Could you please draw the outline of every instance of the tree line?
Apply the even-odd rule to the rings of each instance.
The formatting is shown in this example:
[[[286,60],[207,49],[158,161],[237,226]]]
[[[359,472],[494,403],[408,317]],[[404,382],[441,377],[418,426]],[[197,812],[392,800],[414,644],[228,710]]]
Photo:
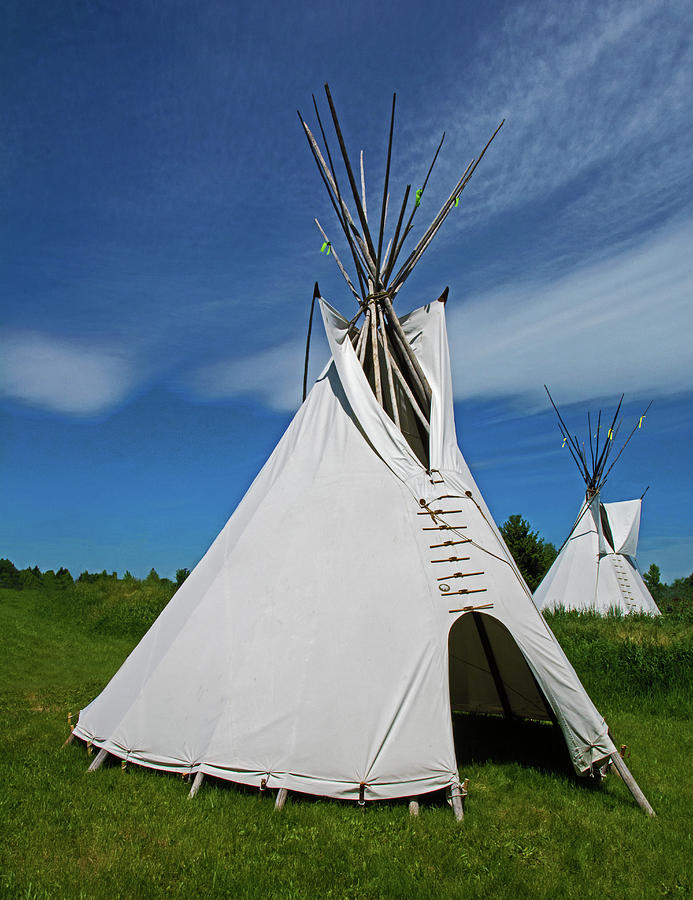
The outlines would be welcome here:
[[[175,581],[160,576],[153,567],[145,579],[137,579],[127,570],[120,579],[116,571],[110,573],[105,570],[97,573],[83,572],[75,580],[67,568],[61,567],[56,571],[52,569],[42,570],[37,566],[18,569],[8,558],[0,558],[0,588],[15,590],[42,588],[53,590],[65,590],[77,583],[87,584],[110,583],[121,581],[142,584],[159,584],[165,587],[176,588],[182,584],[190,573],[188,568],[177,569]]]
[[[510,515],[500,528],[501,533],[530,590],[535,590],[556,558],[558,551],[553,544],[544,540],[520,514]],[[42,588],[52,591],[67,590],[76,583],[67,567],[60,567],[57,571],[50,569],[42,572],[38,566],[19,569],[8,559],[2,558],[0,562],[0,588],[19,590],[35,588]],[[693,611],[693,573],[687,577],[675,579],[671,584],[662,583],[660,568],[654,562],[642,577],[661,612],[673,613]],[[153,567],[145,579],[137,579],[127,570],[120,580],[116,572],[109,573],[105,570],[99,573],[82,572],[75,581],[85,584],[112,584],[116,582],[131,582],[146,586],[158,585],[172,592],[183,583],[190,573],[188,568],[179,568],[176,573],[175,581],[161,577]]]

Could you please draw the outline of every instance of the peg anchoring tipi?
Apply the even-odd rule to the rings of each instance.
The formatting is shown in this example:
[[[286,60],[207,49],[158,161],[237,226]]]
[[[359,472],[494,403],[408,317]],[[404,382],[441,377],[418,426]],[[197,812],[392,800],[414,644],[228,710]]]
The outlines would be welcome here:
[[[643,495],[638,499],[608,503],[601,502],[601,492],[611,471],[636,431],[641,428],[649,406],[636,422],[628,436],[616,450],[622,423],[621,410],[623,399],[622,395],[611,420],[602,421],[601,409],[593,420],[588,412],[586,441],[580,442],[577,434],[571,433],[547,389],[550,400],[556,412],[564,446],[568,449],[585,483],[586,493],[574,524],[555,561],[535,591],[534,598],[539,609],[550,610],[564,609],[598,613],[604,615],[611,613],[643,613],[659,616],[659,610],[644,582],[636,560]]]
[[[357,315],[347,321],[315,291],[332,356],[260,473],[212,546],[101,694],[81,712],[73,734],[100,750],[91,767],[98,768],[108,754],[137,764],[194,776],[193,796],[205,775],[276,791],[279,808],[290,791],[365,802],[447,790],[458,820],[462,818],[464,789],[457,767],[452,718],[454,711],[551,721],[561,728],[575,772],[588,776],[613,757],[634,791],[638,790],[613,744],[607,728],[542,616],[504,543],[457,444],[445,316],[446,295],[403,316],[393,310],[397,294],[464,190],[488,146],[468,165],[434,219],[407,255],[404,251],[441,145],[420,187],[407,188],[388,232],[389,184],[395,105],[393,97],[382,196],[373,232],[369,226],[363,162],[358,185],[328,87],[327,100],[341,159],[339,174],[316,106],[320,143],[302,117],[301,122],[344,237],[346,266],[319,222],[323,243],[359,304]]]

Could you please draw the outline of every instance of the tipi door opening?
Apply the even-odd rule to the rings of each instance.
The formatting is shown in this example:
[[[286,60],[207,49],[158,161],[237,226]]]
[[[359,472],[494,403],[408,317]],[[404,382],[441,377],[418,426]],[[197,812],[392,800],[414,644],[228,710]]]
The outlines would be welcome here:
[[[455,749],[458,766],[489,760],[513,762],[568,772],[572,769],[563,737],[552,710],[512,635],[500,621],[489,614],[474,611],[463,614],[453,623],[448,636],[448,661],[450,702]]]

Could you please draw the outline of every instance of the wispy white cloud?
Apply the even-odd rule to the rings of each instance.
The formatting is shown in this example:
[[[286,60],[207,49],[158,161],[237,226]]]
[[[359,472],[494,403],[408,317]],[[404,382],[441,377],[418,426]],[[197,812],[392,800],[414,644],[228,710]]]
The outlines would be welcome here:
[[[472,61],[461,73],[457,67],[448,84],[440,86],[442,101],[417,118],[409,146],[409,164],[418,172],[426,163],[421,155],[421,126],[424,121],[434,130],[446,125],[449,145],[476,153],[496,121],[505,116],[506,124],[465,197],[465,215],[456,217],[458,226],[553,196],[565,189],[569,196],[560,200],[577,228],[584,221],[592,232],[601,233],[615,226],[628,228],[665,208],[680,206],[690,174],[690,143],[693,125],[690,113],[690,73],[693,69],[693,43],[683,35],[693,26],[693,9],[682,0],[639,0],[626,4],[611,0],[599,4],[580,0],[570,4],[528,2],[509,5],[501,26],[482,35]],[[454,181],[453,168],[461,163],[448,152],[439,163],[447,181]]]
[[[220,360],[193,370],[183,379],[186,387],[197,398],[203,400],[217,400],[245,396],[259,401],[272,409],[283,411],[296,409],[301,402],[302,378],[305,348],[300,340],[291,340],[247,357]]]
[[[124,400],[143,374],[127,354],[113,349],[100,348],[34,332],[5,333],[0,339],[0,396],[48,411],[77,416],[95,415],[106,411]]]
[[[645,243],[631,244],[598,263],[573,270],[568,276],[499,287],[496,291],[473,297],[460,306],[449,304],[448,327],[456,399],[509,400],[525,414],[545,409],[544,382],[564,404],[626,392],[633,398],[688,391],[693,387],[693,355],[690,350],[690,335],[693,328],[693,266],[689,247],[693,246],[693,221],[660,233]],[[250,396],[276,410],[290,410],[298,406],[304,351],[302,339],[292,339],[243,358],[222,360],[195,369],[183,379],[193,395],[203,400]],[[311,377],[326,355],[325,341],[319,334],[312,347]]]
[[[632,246],[599,263],[575,270],[559,280],[503,287],[450,310],[449,329],[455,390],[457,398],[517,398],[529,410],[545,404],[542,385],[546,382],[562,403],[606,396],[621,391],[642,396],[691,390],[693,383],[693,356],[689,337],[693,326],[693,267],[690,250],[693,245],[693,222],[688,222],[656,236],[645,244]]]

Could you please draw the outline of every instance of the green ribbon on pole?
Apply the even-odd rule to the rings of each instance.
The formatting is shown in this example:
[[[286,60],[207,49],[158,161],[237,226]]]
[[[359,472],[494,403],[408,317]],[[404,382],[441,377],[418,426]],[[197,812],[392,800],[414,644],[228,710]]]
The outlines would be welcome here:
[[[454,206],[457,207],[459,204],[459,197],[456,197],[454,202]]]
[[[331,242],[327,241],[325,241],[322,245],[320,253],[321,252],[322,253],[326,251],[328,256],[330,255]]]
[[[423,191],[423,189],[417,189],[416,191],[416,195],[415,208],[418,208],[420,204]]]

